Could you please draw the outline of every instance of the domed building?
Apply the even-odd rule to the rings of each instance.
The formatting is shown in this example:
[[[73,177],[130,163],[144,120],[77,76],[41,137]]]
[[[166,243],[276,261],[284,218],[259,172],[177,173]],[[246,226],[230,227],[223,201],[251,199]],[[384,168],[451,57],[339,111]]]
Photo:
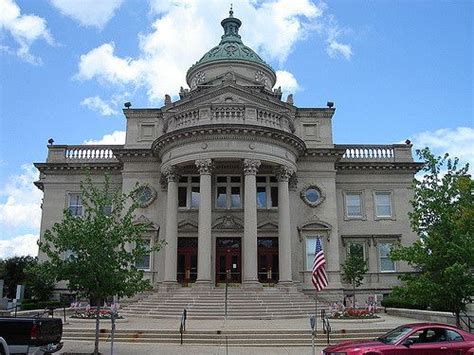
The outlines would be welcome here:
[[[410,208],[410,184],[420,165],[413,161],[410,143],[389,145],[335,145],[332,136],[332,120],[336,110],[331,103],[321,108],[301,108],[294,105],[292,95],[283,100],[281,89],[275,87],[276,73],[258,54],[244,44],[238,32],[242,22],[231,13],[221,23],[224,30],[220,43],[209,51],[187,71],[186,79],[189,89],[180,88],[179,100],[173,102],[168,94],[162,108],[125,108],[126,126],[126,143],[120,146],[50,145],[46,162],[35,164],[41,173],[37,184],[44,192],[41,234],[62,219],[62,210],[68,207],[72,214],[82,215],[82,205],[78,184],[86,177],[86,168],[90,169],[94,179],[101,181],[103,173],[110,173],[113,182],[125,192],[130,191],[138,181],[142,186],[137,220],[152,221],[154,227],[145,237],[151,244],[164,239],[167,244],[161,251],[147,255],[139,266],[157,289],[175,289],[181,287],[215,287],[224,282],[230,270],[230,281],[242,287],[256,289],[270,285],[283,289],[314,291],[311,280],[316,241],[320,241],[325,255],[328,286],[322,293],[337,300],[353,289],[341,280],[341,266],[350,252],[367,259],[369,270],[359,291],[368,295],[384,295],[396,284],[398,275],[409,270],[408,266],[391,260],[388,254],[393,243],[411,244],[417,237],[411,230],[407,214]]]

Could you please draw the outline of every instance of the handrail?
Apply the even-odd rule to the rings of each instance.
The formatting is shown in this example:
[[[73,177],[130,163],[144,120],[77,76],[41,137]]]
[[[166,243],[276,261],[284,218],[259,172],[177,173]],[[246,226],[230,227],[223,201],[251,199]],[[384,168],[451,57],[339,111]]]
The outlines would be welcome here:
[[[183,345],[183,335],[186,329],[186,328],[187,310],[185,309],[184,308],[181,316],[180,329],[179,327],[180,337],[180,344]]]
[[[464,311],[461,311],[459,317],[459,326],[462,323],[466,326],[469,332],[472,333],[474,326],[470,324],[474,324],[474,319]]]
[[[327,344],[330,344],[330,334],[332,330],[331,326],[329,322],[329,318],[328,318],[324,309],[322,310],[321,311],[321,316],[323,328],[323,333],[326,334],[327,338]]]

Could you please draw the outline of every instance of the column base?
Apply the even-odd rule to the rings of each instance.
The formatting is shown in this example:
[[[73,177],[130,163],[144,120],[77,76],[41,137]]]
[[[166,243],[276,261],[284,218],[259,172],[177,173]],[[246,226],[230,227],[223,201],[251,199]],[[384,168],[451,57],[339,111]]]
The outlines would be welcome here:
[[[261,283],[257,280],[244,280],[242,284],[242,288],[244,289],[253,290],[259,291],[257,290],[263,290],[263,287]]]
[[[196,280],[192,287],[194,288],[203,289],[209,289],[213,288],[214,285],[212,281],[210,280]]]

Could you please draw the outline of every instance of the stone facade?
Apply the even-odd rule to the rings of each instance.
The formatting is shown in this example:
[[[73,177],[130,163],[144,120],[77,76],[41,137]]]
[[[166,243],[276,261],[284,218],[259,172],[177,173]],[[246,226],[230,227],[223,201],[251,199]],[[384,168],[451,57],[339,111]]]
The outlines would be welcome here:
[[[411,144],[379,145],[338,145],[333,143],[331,126],[335,108],[299,108],[293,105],[292,96],[283,102],[280,88],[273,89],[276,79],[275,72],[241,41],[238,31],[241,22],[232,15],[222,22],[225,32],[221,42],[188,70],[187,81],[191,89],[181,89],[179,100],[172,102],[168,95],[162,108],[123,109],[127,122],[126,143],[119,146],[92,146],[50,145],[46,162],[35,164],[41,173],[37,186],[44,191],[41,234],[61,219],[63,208],[70,208],[73,213],[81,214],[79,184],[85,177],[85,168],[89,168],[95,181],[100,182],[104,173],[111,174],[113,183],[125,192],[130,191],[137,182],[144,186],[137,218],[152,221],[155,227],[145,237],[153,243],[160,238],[168,243],[160,252],[151,255],[140,265],[155,286],[166,288],[187,285],[210,287],[223,281],[229,269],[231,281],[253,289],[269,282],[285,288],[297,287],[304,290],[313,290],[310,272],[316,237],[321,239],[327,262],[329,285],[324,293],[338,295],[350,291],[350,286],[342,283],[340,270],[348,251],[363,254],[368,261],[369,271],[361,288],[366,293],[385,293],[396,284],[398,275],[409,270],[408,265],[390,262],[386,255],[392,242],[411,244],[417,237],[410,230],[408,218],[411,179],[420,166],[412,161]]]

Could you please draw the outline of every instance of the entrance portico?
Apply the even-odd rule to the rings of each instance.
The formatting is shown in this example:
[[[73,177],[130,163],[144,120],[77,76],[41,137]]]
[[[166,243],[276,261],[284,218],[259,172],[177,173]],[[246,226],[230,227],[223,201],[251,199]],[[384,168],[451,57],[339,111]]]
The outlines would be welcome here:
[[[199,172],[199,190],[195,194],[199,200],[197,238],[197,274],[196,285],[210,285],[225,281],[225,272],[230,269],[232,282],[238,282],[249,287],[260,287],[260,282],[279,281],[286,285],[292,282],[291,261],[291,243],[289,227],[289,197],[288,182],[293,170],[287,166],[276,166],[264,162],[266,172],[278,180],[278,207],[273,208],[273,212],[279,219],[287,217],[288,223],[278,222],[278,236],[273,244],[272,256],[264,254],[270,259],[262,264],[263,257],[259,255],[257,219],[257,175],[262,164],[262,160],[252,159],[244,159],[239,163],[234,160],[234,166],[241,166],[240,174],[228,179],[238,192],[230,191],[233,203],[240,203],[237,209],[215,209],[212,203],[221,197],[218,193],[218,185],[214,188],[216,196],[213,200],[213,183],[222,180],[222,172],[216,169],[216,159],[206,158],[179,165],[172,165],[162,170],[167,182],[167,205],[165,261],[164,284],[172,284],[178,281],[183,282],[183,266],[186,259],[178,251],[178,224],[179,206],[178,187],[180,179],[180,172]],[[223,210],[232,215],[243,215],[243,228],[232,230],[237,237],[227,238],[219,233],[213,233],[212,228],[213,215],[222,214]],[[259,267],[273,270],[271,277],[259,275]],[[240,181],[243,181],[243,193],[241,197]],[[222,159],[217,161],[218,165],[224,164]],[[280,275],[279,280],[273,279],[276,275]],[[226,246],[229,242],[232,248]],[[215,270],[214,276],[211,270]],[[274,247],[279,246],[279,250]]]

